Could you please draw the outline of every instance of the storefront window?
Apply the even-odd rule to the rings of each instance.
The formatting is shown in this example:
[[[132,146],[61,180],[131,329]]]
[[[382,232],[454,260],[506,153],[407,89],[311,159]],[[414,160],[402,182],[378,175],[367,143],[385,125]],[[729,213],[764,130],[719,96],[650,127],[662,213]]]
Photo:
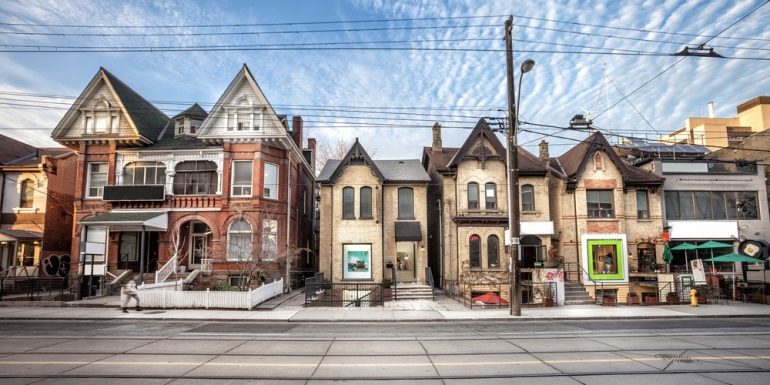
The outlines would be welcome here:
[[[620,239],[588,239],[587,244],[589,271],[589,276],[595,280],[619,280],[624,278],[624,258],[622,242]]]

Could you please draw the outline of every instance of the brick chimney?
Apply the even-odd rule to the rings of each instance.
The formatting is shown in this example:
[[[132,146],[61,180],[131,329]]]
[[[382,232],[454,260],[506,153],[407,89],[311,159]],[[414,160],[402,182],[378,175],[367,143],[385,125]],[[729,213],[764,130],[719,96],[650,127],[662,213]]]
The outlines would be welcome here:
[[[302,148],[303,123],[303,120],[301,116],[294,116],[292,119],[292,131],[291,135],[297,147]]]
[[[442,152],[441,126],[437,121],[433,126],[432,130],[433,134],[432,145],[432,151],[435,152]]]
[[[312,172],[315,176],[316,164],[316,147],[317,143],[315,138],[307,138],[307,147],[302,150],[303,155],[308,163]]]
[[[312,150],[315,151],[316,149],[317,142],[315,138],[308,138],[307,141],[308,141],[307,148]]]
[[[548,162],[550,157],[549,152],[549,148],[548,144],[545,140],[541,140],[539,144],[539,159],[543,162]]]

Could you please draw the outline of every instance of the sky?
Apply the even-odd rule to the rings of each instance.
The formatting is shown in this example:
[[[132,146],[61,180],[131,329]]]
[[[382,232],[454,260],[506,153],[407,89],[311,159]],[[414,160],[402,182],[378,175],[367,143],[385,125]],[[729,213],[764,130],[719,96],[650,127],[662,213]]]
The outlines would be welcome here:
[[[315,137],[320,145],[358,138],[367,150],[382,159],[421,158],[423,146],[430,146],[433,122],[441,122],[445,147],[459,147],[480,117],[505,118],[507,103],[504,21],[512,14],[515,81],[520,90],[520,143],[537,155],[537,143],[545,137],[552,156],[561,154],[587,135],[585,131],[565,130],[573,114],[587,114],[612,143],[624,137],[651,137],[683,127],[686,117],[707,115],[707,103],[713,100],[718,117],[735,117],[737,104],[770,92],[770,30],[766,26],[770,11],[764,0],[530,1],[407,1],[403,0],[297,1],[119,1],[5,0],[0,3],[0,133],[39,146],[55,146],[49,134],[101,66],[111,72],[171,117],[196,102],[209,111],[244,63],[248,66],[278,114],[304,116],[306,136]],[[675,52],[704,43],[726,58],[671,56]],[[537,63],[519,85],[519,64],[529,57]]]

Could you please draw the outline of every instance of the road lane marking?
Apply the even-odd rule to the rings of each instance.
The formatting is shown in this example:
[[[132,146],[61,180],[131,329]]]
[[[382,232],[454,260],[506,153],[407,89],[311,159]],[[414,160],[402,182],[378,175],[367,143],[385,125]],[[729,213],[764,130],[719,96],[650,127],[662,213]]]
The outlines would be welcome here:
[[[433,363],[427,362],[423,363],[409,362],[387,363],[320,363],[325,367],[397,367],[410,366],[414,367],[427,366],[467,366],[471,367],[484,366],[490,366],[548,364],[611,363],[665,361],[664,359],[652,357],[644,357],[640,358],[582,359],[538,360],[510,360],[475,362],[437,362]],[[316,367],[318,363],[288,363],[284,362],[276,363],[242,362],[207,362],[203,361],[189,362],[126,361],[113,362],[109,361],[56,361],[29,360],[25,361],[0,361],[0,365],[4,366],[25,365],[76,365],[131,366],[141,365],[154,366],[175,366],[188,365],[219,366],[228,367],[232,366],[263,367]],[[747,356],[693,356],[689,358],[704,361],[715,361],[720,360],[743,361],[770,360],[770,356],[759,356],[755,357]]]

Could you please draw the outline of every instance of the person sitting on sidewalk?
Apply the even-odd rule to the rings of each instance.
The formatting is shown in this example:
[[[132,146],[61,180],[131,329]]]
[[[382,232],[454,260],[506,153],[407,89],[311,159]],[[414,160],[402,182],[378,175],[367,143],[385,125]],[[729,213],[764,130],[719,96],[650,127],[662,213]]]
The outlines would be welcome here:
[[[128,313],[127,308],[131,298],[134,298],[136,302],[136,311],[141,311],[140,302],[137,292],[136,282],[133,277],[122,289],[122,304],[121,308],[124,313]]]

